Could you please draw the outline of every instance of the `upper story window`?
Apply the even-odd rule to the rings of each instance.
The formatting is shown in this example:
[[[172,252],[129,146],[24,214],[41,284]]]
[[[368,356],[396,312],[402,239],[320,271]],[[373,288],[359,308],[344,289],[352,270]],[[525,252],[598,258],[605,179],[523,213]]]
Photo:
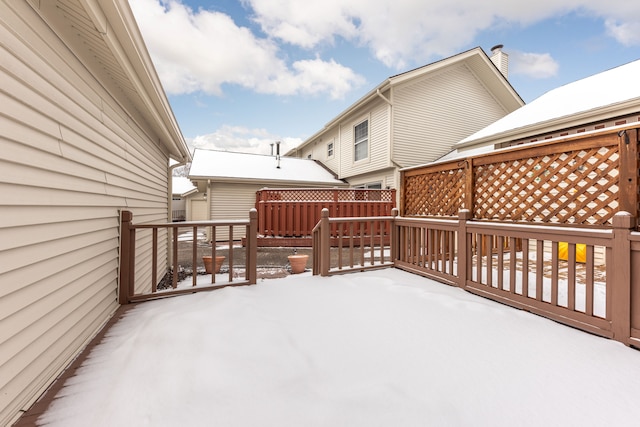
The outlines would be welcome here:
[[[368,126],[368,120],[366,120],[355,126],[354,131],[354,161],[357,161],[368,158],[368,141],[369,137]]]
[[[333,158],[334,154],[334,142],[332,141],[327,144],[327,158]]]

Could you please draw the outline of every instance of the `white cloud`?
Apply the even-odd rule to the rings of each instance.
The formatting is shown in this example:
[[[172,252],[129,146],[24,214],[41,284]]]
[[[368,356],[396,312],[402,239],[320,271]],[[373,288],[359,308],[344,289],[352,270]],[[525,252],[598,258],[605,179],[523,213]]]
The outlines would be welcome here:
[[[187,139],[187,144],[192,148],[206,149],[259,154],[271,154],[271,144],[281,140],[280,151],[281,155],[303,142],[300,138],[281,137],[270,133],[264,129],[251,129],[239,126],[223,126],[214,132],[209,134],[198,136],[192,139]]]
[[[352,89],[365,83],[364,79],[353,70],[332,59],[321,58],[316,52],[341,42],[368,48],[376,59],[389,67],[400,70],[456,53],[472,44],[478,33],[500,27],[525,26],[550,18],[557,18],[571,12],[603,18],[603,32],[625,45],[640,45],[640,3],[627,0],[610,0],[604,3],[600,0],[540,0],[533,2],[515,2],[511,0],[429,0],[306,0],[241,0],[249,15],[260,27],[266,36],[258,35],[249,28],[239,26],[226,14],[202,8],[194,11],[177,0],[131,0],[131,4],[166,90],[172,95],[201,91],[207,94],[222,95],[224,85],[237,85],[258,93],[284,95],[327,95],[333,99],[340,99]],[[533,56],[520,58],[528,67],[518,71],[541,78],[555,73],[553,59]],[[293,45],[311,53],[314,59],[287,59],[284,44]]]
[[[605,23],[607,33],[623,45],[628,46],[640,45],[640,21],[628,22],[619,22],[614,19],[608,19]]]
[[[166,91],[171,94],[182,94],[200,91],[208,94],[221,95],[225,84],[238,85],[258,93],[282,95],[315,95],[327,92],[331,98],[342,98],[347,92],[363,83],[364,79],[352,70],[332,60],[326,61],[319,59],[297,61],[289,65],[278,56],[282,53],[277,44],[269,39],[256,37],[248,28],[238,27],[227,14],[201,9],[195,11],[175,0],[160,3],[156,0],[132,0],[131,5]]]
[[[514,74],[524,75],[531,78],[538,79],[548,78],[557,75],[559,67],[558,63],[554,60],[550,54],[546,53],[527,53],[514,51],[509,53],[509,70],[510,74]]]
[[[516,2],[512,0],[489,0],[485,1],[469,0],[398,0],[391,2],[387,0],[324,0],[320,1],[280,0],[243,0],[255,12],[254,19],[261,27],[263,31],[275,39],[305,48],[314,48],[324,43],[333,44],[337,36],[362,46],[367,46],[375,57],[389,67],[400,69],[436,58],[454,54],[470,44],[479,32],[501,26],[526,26],[546,19],[559,17],[570,12],[605,18],[616,18],[602,28],[623,44],[640,43],[640,3],[627,0],[610,0],[606,2],[599,0],[538,0],[534,2]]]
[[[511,24],[524,24],[563,12],[567,9],[565,1],[560,7],[554,2],[544,0],[533,4],[501,0],[480,2],[473,0],[452,1],[448,0],[397,0],[392,3],[387,0],[329,0],[301,2],[297,0],[245,0],[255,12],[255,20],[266,33],[279,40],[306,48],[326,43],[332,43],[337,36],[358,44],[368,46],[375,57],[389,67],[400,69],[438,57],[454,54],[473,41],[478,32],[496,25]],[[536,6],[546,3],[544,7]]]

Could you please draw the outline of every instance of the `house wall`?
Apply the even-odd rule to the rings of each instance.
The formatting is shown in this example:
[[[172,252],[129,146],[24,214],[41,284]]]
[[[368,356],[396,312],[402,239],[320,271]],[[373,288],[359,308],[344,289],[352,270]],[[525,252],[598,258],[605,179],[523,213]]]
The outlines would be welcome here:
[[[389,106],[383,100],[376,100],[364,109],[348,118],[340,124],[339,140],[340,150],[339,157],[340,163],[339,178],[348,180],[351,185],[351,177],[378,171],[390,166],[389,121]],[[365,159],[354,162],[354,128],[364,120],[369,120],[369,156]]]
[[[249,216],[249,211],[256,206],[256,192],[261,189],[266,187],[275,188],[307,188],[311,185],[285,183],[281,184],[268,183],[241,183],[219,182],[212,182],[210,185],[211,202],[209,205],[211,220],[218,220],[241,219],[246,220]],[[219,242],[224,241],[229,239],[228,226],[223,229],[217,230],[215,239]],[[245,236],[246,232],[246,228],[243,226],[233,228],[233,234],[234,240],[238,240]],[[316,188],[324,186],[318,184],[314,184],[310,186]]]
[[[256,192],[265,185],[255,184],[241,184],[218,182],[213,182],[211,185],[211,202],[209,206],[211,220],[248,219],[250,209],[255,207]],[[229,239],[228,227],[216,230],[216,240],[221,241]],[[234,227],[233,234],[234,240],[238,240],[245,236],[247,228],[243,227]]]
[[[393,110],[393,159],[401,168],[434,161],[452,150],[454,144],[471,134],[504,116],[507,112],[485,88],[465,64],[458,65],[428,74],[419,79],[409,81],[395,88],[392,94]]]
[[[310,158],[319,161],[337,175],[340,175],[340,155],[342,147],[340,141],[340,130],[338,126],[334,126],[333,128],[311,143],[302,148],[296,155],[296,157],[303,158]],[[333,156],[328,156],[327,145],[332,142],[334,147],[334,152]]]
[[[168,220],[168,155],[154,141],[158,140],[152,129],[114,99],[26,2],[0,2],[0,243],[0,425],[8,425],[39,396],[107,320],[117,307],[119,211],[124,208],[133,211],[135,223]],[[137,264],[148,264],[150,249],[149,239],[140,236]]]

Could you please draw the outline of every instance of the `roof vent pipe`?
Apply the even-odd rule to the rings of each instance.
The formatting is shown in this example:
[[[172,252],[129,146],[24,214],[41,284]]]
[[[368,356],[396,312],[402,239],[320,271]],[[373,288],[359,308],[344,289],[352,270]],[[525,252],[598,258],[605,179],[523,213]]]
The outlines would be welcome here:
[[[491,55],[490,59],[501,73],[502,73],[505,78],[508,78],[508,54],[502,51],[503,45],[499,44],[491,48]]]
[[[274,143],[270,143],[271,153],[270,155],[273,156],[274,154]]]
[[[280,141],[276,141],[276,154],[277,168],[280,169]]]

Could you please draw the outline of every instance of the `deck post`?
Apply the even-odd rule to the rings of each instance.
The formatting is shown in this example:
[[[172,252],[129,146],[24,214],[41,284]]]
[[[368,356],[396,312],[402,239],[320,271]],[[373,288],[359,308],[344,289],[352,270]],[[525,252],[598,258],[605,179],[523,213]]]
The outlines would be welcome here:
[[[120,259],[119,272],[118,303],[122,305],[129,303],[129,297],[132,293],[133,280],[132,282],[134,260],[133,259],[135,252],[132,248],[132,239],[134,243],[136,238],[132,238],[136,230],[132,228],[132,212],[123,209],[120,213],[120,251],[119,255]]]
[[[620,211],[625,211],[630,213],[634,216],[638,215],[638,139],[639,137],[637,129],[627,129],[618,133],[620,158],[619,163],[619,170],[620,174],[619,179],[619,195]]]
[[[390,252],[391,260],[395,266],[397,258],[399,246],[399,242],[397,238],[398,234],[396,224],[396,220],[399,214],[398,208],[394,208],[390,211],[393,218],[391,222],[390,233]]]
[[[463,208],[469,210],[469,212],[473,212],[474,200],[474,186],[473,163],[473,158],[469,158],[463,163],[465,164],[464,173],[465,185],[464,204]]]
[[[329,215],[329,211],[326,207],[321,210],[320,229],[320,275],[324,277],[329,275],[330,261],[330,234]]]
[[[613,234],[612,257],[611,264],[607,258],[607,273],[611,272],[611,281],[607,280],[607,284],[612,286],[611,293],[612,301],[610,305],[612,311],[610,316],[613,335],[613,339],[621,342],[626,345],[630,345],[631,323],[631,256],[630,233],[635,226],[635,217],[631,214],[624,211],[619,211],[613,218]]]
[[[466,230],[468,221],[472,219],[472,215],[470,209],[460,209],[458,216],[457,247],[457,266],[458,286],[464,289],[466,286],[467,274],[470,269],[468,265],[468,243]]]
[[[246,251],[246,264],[247,278],[250,284],[257,284],[257,245],[258,223],[258,211],[254,208],[249,211],[249,221]]]

